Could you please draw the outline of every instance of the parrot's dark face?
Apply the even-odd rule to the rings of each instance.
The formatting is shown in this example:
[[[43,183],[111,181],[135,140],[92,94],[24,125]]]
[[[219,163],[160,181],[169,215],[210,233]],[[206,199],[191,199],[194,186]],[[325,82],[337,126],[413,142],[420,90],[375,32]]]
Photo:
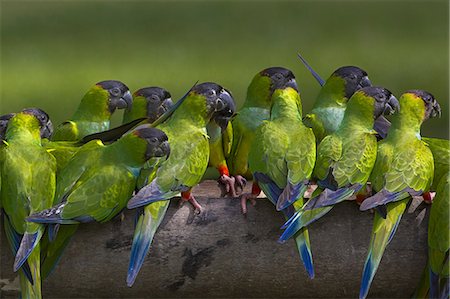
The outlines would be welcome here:
[[[111,80],[106,81],[102,81],[96,84],[105,90],[109,92],[109,100],[108,107],[110,112],[113,113],[117,109],[123,109],[127,108],[128,110],[131,109],[132,103],[132,96],[127,86],[123,83],[119,81]]]
[[[170,154],[170,148],[167,135],[162,131],[158,129],[149,127],[145,127],[141,126],[136,128],[133,133],[140,138],[144,139],[147,143],[147,147],[145,155],[145,161],[153,157],[161,157],[165,156],[168,158]]]
[[[382,87],[366,87],[359,90],[368,96],[372,97],[375,100],[374,105],[374,119],[378,118],[382,114],[386,115],[390,115],[394,113],[399,111],[400,107],[399,101],[397,99],[390,91]]]
[[[353,94],[358,90],[365,87],[371,86],[371,82],[368,77],[368,74],[363,70],[358,67],[352,66],[345,66],[337,69],[333,74],[333,75],[341,77],[345,82],[345,95],[347,99],[350,99]]]
[[[206,100],[207,111],[212,115],[211,118],[215,123],[221,127],[222,131],[224,131],[228,125],[228,123],[234,114],[236,109],[234,101],[232,96],[230,92],[219,85],[215,83],[208,82],[196,85],[191,91],[195,93],[204,96]]]
[[[439,104],[431,93],[428,92],[423,90],[411,90],[406,92],[406,93],[410,93],[422,99],[425,105],[425,115],[423,121],[424,121],[430,118],[439,117],[441,116],[441,109]]]
[[[3,140],[9,121],[15,114],[14,113],[11,113],[7,114],[0,116],[0,140]]]
[[[38,108],[27,108],[22,110],[22,112],[28,114],[32,115],[39,121],[40,127],[40,132],[41,138],[49,138],[53,133],[53,126],[51,121],[47,113],[42,110]]]
[[[271,94],[277,89],[283,89],[289,87],[291,87],[297,91],[298,91],[298,87],[295,78],[294,74],[288,69],[281,67],[270,67],[260,72],[260,75],[270,78],[271,84]]]
[[[147,116],[150,122],[154,121],[163,114],[170,109],[174,105],[171,98],[171,94],[166,90],[162,88],[158,87],[148,87],[137,90],[134,94],[135,97],[140,96],[144,97],[147,102]]]

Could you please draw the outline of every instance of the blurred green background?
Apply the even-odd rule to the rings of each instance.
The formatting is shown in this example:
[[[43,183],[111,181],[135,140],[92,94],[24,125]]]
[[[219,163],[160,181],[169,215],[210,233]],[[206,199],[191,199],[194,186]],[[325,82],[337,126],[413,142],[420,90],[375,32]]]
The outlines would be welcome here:
[[[90,86],[101,80],[116,79],[125,82],[132,91],[145,86],[162,86],[170,91],[176,100],[196,81],[214,81],[231,90],[239,107],[244,99],[247,86],[255,73],[268,66],[282,66],[292,69],[296,75],[304,105],[304,111],[309,111],[320,88],[297,59],[296,52],[300,51],[323,77],[328,77],[335,68],[344,65],[358,65],[368,72],[373,83],[387,87],[397,95],[408,89],[425,89],[433,93],[441,104],[444,112],[441,119],[433,119],[424,125],[423,135],[448,137],[448,90],[449,84],[448,1],[263,1],[230,2],[220,1],[113,1],[1,1],[1,114],[32,106],[39,106],[48,112],[56,125],[70,117],[82,96]],[[121,115],[115,115],[114,123],[121,121]]]

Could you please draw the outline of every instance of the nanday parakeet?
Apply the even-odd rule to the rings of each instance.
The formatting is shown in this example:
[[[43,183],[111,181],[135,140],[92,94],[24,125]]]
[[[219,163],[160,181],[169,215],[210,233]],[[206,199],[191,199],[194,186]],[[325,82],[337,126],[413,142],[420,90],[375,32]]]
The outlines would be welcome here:
[[[261,71],[254,76],[248,87],[245,102],[232,121],[233,136],[233,140],[230,154],[227,160],[227,164],[231,175],[236,179],[236,187],[242,190],[246,183],[246,179],[252,179],[252,174],[248,167],[248,157],[250,148],[254,138],[254,134],[259,125],[265,120],[269,119],[272,95],[274,88],[275,80],[280,80],[292,74],[291,71],[282,67],[270,67]]]
[[[52,141],[77,141],[87,135],[107,130],[109,129],[111,116],[116,109],[122,109],[126,108],[130,109],[132,105],[132,96],[127,86],[119,81],[109,80],[100,82],[91,87],[81,100],[77,109],[70,119],[57,127],[52,137]]]
[[[282,210],[285,217],[291,217],[296,210],[301,208],[303,204],[303,196],[308,186],[315,162],[316,148],[314,133],[302,123],[302,106],[294,76],[291,72],[289,75],[273,79],[274,90],[271,101],[270,118],[262,122],[256,131],[254,140],[251,145],[249,155],[249,167],[253,175],[253,186],[251,194],[243,194],[241,203],[244,212],[246,208],[246,200],[258,196],[260,187],[272,203],[276,206],[277,210]],[[308,232],[305,228],[296,235],[295,241],[302,261],[310,278],[314,278],[314,270]]]
[[[10,118],[4,137],[3,143],[0,147],[0,170],[2,185],[0,196],[2,202],[4,227],[8,241],[15,257],[14,266],[14,271],[21,269],[19,274],[22,298],[41,298],[40,257],[40,240],[44,232],[45,226],[40,224],[28,223],[25,218],[35,212],[50,207],[52,204],[55,191],[56,171],[56,160],[41,145],[41,138],[48,138],[52,132],[52,124],[47,114],[39,108],[28,108]]]
[[[394,116],[386,138],[378,144],[376,161],[369,180],[372,184],[372,190],[376,194],[364,200],[359,209],[365,210],[386,204],[386,215],[381,215],[379,211],[375,212],[371,239],[362,277],[360,292],[360,298],[365,298],[387,245],[392,240],[411,195],[420,195],[429,190],[433,181],[434,166],[432,152],[421,139],[420,130],[422,123],[429,118],[439,116],[441,111],[439,105],[430,93],[420,90],[412,90],[404,93],[400,98],[400,112]]]
[[[173,113],[171,117],[157,127],[162,130],[169,136],[172,151],[170,157],[154,172],[154,179],[146,186],[141,189],[128,203],[128,208],[143,208],[138,210],[139,216],[136,225],[133,241],[127,279],[127,285],[132,286],[143,263],[154,235],[165,214],[171,198],[181,192],[182,201],[190,201],[196,209],[202,209],[191,193],[192,188],[199,183],[207,167],[209,158],[209,146],[206,125],[212,120],[221,125],[224,130],[235,110],[235,105],[231,94],[224,88],[214,83],[203,83],[193,87],[181,105]]]

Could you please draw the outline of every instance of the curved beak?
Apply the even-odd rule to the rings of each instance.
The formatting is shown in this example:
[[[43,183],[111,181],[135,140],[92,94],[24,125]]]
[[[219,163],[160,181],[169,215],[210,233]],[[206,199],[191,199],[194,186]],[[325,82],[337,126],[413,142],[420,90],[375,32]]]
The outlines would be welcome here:
[[[170,146],[168,141],[164,141],[161,145],[160,147],[163,153],[163,156],[166,156],[166,161],[169,158],[170,154]]]
[[[50,138],[52,136],[53,132],[53,125],[51,121],[49,120],[46,124],[46,125],[41,128],[40,133],[42,139],[46,138]]]
[[[122,97],[118,99],[117,106],[118,109],[127,109],[127,111],[130,111],[132,106],[133,99],[132,95],[130,91],[127,91]]]
[[[385,115],[391,115],[395,113],[396,112],[400,111],[400,106],[399,102],[395,96],[393,95],[391,95],[387,103],[386,104],[385,109],[383,113]]]
[[[298,86],[295,79],[293,78],[289,80],[285,85],[286,89],[288,87],[290,87],[296,90],[297,92],[298,90]]]
[[[369,78],[367,77],[369,76],[364,76],[358,84],[358,89],[360,89],[366,87],[372,86],[372,84]]]
[[[438,102],[436,100],[435,103],[432,108],[431,117],[438,117],[440,118],[442,113],[441,108]]]
[[[228,123],[234,114],[235,112],[235,104],[233,99],[230,93],[224,89],[223,89],[219,95],[219,97],[224,105],[217,113],[216,117],[214,117],[214,122],[215,120],[216,124],[220,126],[222,132],[223,132],[227,129]]]

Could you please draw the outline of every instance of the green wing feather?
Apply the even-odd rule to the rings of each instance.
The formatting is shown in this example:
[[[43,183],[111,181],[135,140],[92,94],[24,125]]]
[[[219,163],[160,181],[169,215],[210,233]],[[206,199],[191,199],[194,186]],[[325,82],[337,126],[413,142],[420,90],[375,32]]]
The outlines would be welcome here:
[[[328,135],[321,141],[317,149],[317,153],[318,153],[316,162],[314,170],[314,177],[322,180],[326,178],[329,170],[329,167],[334,165],[335,162],[342,158],[342,140],[338,136],[334,135]]]
[[[52,136],[52,141],[76,141],[80,139],[79,132],[78,128],[76,123],[72,121],[67,121],[65,122],[64,122],[56,128]]]
[[[450,141],[446,139],[432,138],[423,137],[422,139],[428,146],[432,152],[434,161],[434,166],[435,170],[433,184],[431,188],[433,190],[437,190],[437,185],[440,181],[443,176],[447,175],[449,171],[450,157]]]

